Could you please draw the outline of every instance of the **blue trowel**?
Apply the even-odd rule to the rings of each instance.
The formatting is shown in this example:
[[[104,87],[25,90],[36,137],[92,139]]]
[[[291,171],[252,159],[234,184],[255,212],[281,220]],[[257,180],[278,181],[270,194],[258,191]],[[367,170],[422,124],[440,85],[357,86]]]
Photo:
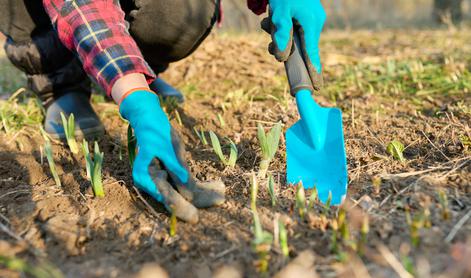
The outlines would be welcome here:
[[[312,97],[313,87],[302,53],[302,49],[299,34],[295,30],[294,35],[294,49],[289,59],[285,62],[285,66],[291,90],[291,94],[295,96],[300,119],[286,131],[287,183],[295,185],[301,183],[307,189],[315,187],[318,192],[319,199],[325,204],[331,194],[331,205],[340,205],[347,195],[347,165],[343,131],[341,110],[337,108],[327,108],[319,106]]]

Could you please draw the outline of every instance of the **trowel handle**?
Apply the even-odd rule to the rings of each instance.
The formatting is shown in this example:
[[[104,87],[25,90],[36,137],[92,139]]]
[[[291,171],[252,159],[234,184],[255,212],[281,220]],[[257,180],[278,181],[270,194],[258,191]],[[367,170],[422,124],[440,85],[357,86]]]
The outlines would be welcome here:
[[[293,36],[294,42],[292,52],[289,58],[285,63],[285,67],[290,87],[291,96],[295,96],[298,91],[305,89],[313,93],[314,89],[311,79],[305,62],[302,53],[303,49],[301,46],[301,42],[299,33],[295,26]]]

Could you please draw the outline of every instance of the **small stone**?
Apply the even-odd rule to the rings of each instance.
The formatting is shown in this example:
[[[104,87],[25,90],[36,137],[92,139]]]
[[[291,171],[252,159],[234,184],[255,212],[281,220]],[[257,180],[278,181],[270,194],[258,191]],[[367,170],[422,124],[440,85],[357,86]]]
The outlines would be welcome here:
[[[366,211],[370,211],[372,209],[377,207],[377,202],[375,202],[369,195],[365,195],[360,198],[360,202],[359,204],[362,209]]]
[[[141,269],[137,275],[136,274],[135,278],[168,278],[169,276],[165,270],[160,266],[157,264],[145,264]]]
[[[307,250],[302,252],[292,261],[284,268],[273,277],[278,278],[316,278],[320,276],[318,276],[314,266],[315,260],[315,255],[311,250]]]
[[[222,266],[215,271],[212,277],[215,278],[242,278],[243,276],[241,272],[237,267],[233,266]]]

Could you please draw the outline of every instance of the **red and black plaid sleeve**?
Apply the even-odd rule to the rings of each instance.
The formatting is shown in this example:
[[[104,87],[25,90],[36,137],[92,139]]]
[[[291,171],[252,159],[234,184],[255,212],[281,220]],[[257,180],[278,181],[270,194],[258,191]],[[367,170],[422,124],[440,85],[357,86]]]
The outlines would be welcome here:
[[[266,12],[266,9],[268,4],[268,0],[247,0],[247,2],[249,9],[251,9],[255,14],[260,15]]]
[[[124,14],[117,0],[77,0],[73,1],[55,0],[43,0],[44,6],[57,30],[59,37],[64,45],[72,51],[77,53],[82,62],[85,71],[99,83],[109,95],[115,81],[126,74],[133,73],[143,73],[150,83],[155,79],[155,74],[145,61],[137,45],[128,32],[128,25],[124,18]]]

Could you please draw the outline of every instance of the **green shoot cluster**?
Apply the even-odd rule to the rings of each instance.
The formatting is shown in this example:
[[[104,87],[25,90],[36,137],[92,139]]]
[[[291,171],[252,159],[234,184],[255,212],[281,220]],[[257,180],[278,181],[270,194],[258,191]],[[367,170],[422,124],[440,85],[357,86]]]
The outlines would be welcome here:
[[[75,138],[75,123],[74,114],[70,114],[68,118],[65,116],[63,112],[61,112],[61,117],[65,135],[66,135],[66,140],[71,152],[74,154],[77,154],[79,150],[77,142]]]
[[[102,178],[102,168],[104,153],[100,151],[99,146],[96,141],[94,145],[94,149],[93,160],[89,152],[88,142],[84,138],[82,148],[86,163],[86,167],[87,177],[91,182],[92,188],[94,192],[95,196],[102,198],[105,194],[104,193]]]
[[[263,127],[259,122],[257,130],[257,134],[261,149],[262,157],[260,164],[259,173],[259,177],[265,177],[270,163],[274,157],[278,149],[281,133],[281,123],[279,122],[266,134]]]
[[[228,139],[230,143],[230,154],[228,158],[225,157],[222,151],[221,145],[219,139],[215,133],[211,131],[210,132],[210,137],[213,149],[216,154],[222,163],[226,166],[231,167],[235,167],[236,161],[237,161],[238,151],[237,147],[233,141],[229,139]]]

